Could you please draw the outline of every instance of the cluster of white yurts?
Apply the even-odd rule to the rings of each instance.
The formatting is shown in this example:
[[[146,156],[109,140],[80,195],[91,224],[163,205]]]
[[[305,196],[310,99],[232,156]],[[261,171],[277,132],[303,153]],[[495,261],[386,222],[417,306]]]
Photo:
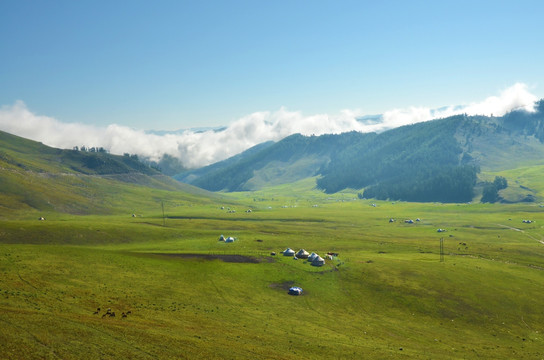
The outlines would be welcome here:
[[[301,249],[295,253],[294,249],[288,248],[282,252],[284,256],[292,256],[295,260],[298,259],[307,259],[309,263],[313,266],[322,266],[326,263],[325,262],[324,258],[313,252],[311,254],[306,251],[307,250]]]

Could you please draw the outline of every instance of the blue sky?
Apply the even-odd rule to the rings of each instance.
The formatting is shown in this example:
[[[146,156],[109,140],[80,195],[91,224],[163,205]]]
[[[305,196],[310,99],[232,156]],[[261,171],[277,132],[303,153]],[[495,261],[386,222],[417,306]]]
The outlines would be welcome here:
[[[33,112],[65,122],[104,126],[114,123],[135,128],[171,130],[190,127],[226,125],[255,112],[286,109],[307,114],[335,114],[344,109],[356,109],[368,115],[411,106],[436,107],[468,103],[483,99],[517,83],[527,84],[533,93],[540,97],[544,94],[544,49],[542,45],[544,1],[169,1],[46,1],[2,0],[0,6],[0,106],[9,106],[20,100]]]

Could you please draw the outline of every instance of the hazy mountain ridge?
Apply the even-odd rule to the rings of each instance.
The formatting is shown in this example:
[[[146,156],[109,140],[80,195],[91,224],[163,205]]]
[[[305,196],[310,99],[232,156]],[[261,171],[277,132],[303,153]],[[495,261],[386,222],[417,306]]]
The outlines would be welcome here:
[[[229,191],[253,190],[273,184],[287,183],[318,174],[317,187],[331,194],[346,188],[365,189],[365,197],[419,201],[463,202],[472,200],[479,170],[498,171],[519,167],[521,163],[541,163],[544,152],[544,100],[536,102],[536,112],[521,110],[511,112],[502,117],[471,116],[461,115],[404,126],[377,134],[352,132],[335,135],[311,136],[293,135],[257,151],[253,151],[177,177],[187,182],[188,175],[195,175],[189,182],[197,186],[214,191],[222,190]]]

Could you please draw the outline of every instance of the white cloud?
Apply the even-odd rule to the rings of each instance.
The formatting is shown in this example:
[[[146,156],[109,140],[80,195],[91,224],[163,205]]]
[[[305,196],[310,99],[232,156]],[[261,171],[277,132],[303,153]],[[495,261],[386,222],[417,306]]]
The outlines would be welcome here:
[[[435,110],[423,107],[413,107],[386,111],[379,122],[364,123],[356,119],[364,114],[360,111],[345,110],[335,115],[317,114],[308,116],[296,111],[290,111],[284,108],[270,112],[255,112],[233,122],[224,131],[214,131],[198,132],[186,131],[180,134],[169,134],[161,135],[151,134],[125,126],[112,124],[105,128],[75,123],[64,123],[53,118],[32,113],[23,102],[19,101],[12,105],[0,107],[0,130],[38,141],[51,146],[62,148],[71,148],[75,146],[90,146],[103,147],[115,154],[129,153],[151,158],[157,160],[165,153],[179,158],[187,167],[199,167],[228,158],[260,143],[271,140],[277,141],[291,134],[316,135],[354,131],[366,132],[381,131],[400,126],[449,116],[461,113],[472,115],[491,115],[500,116],[514,109],[523,109],[534,112],[533,106],[538,97],[530,93],[526,85],[518,83],[504,90],[497,96],[492,96],[480,102],[461,106],[452,106]]]
[[[489,97],[482,102],[469,105],[463,111],[470,115],[490,115],[501,116],[513,110],[520,109],[532,112],[534,111],[534,104],[538,99],[537,97],[529,92],[527,85],[521,83],[517,83],[501,92],[499,96],[493,96]]]
[[[527,85],[520,83],[516,84],[502,91],[499,96],[490,96],[482,101],[460,106],[449,106],[438,109],[434,109],[423,107],[411,107],[404,109],[397,109],[386,111],[383,115],[383,122],[367,126],[364,131],[382,131],[396,127],[440,118],[444,118],[458,114],[496,116],[502,116],[510,111],[522,109],[531,112],[535,111],[534,106],[538,98],[529,91]]]

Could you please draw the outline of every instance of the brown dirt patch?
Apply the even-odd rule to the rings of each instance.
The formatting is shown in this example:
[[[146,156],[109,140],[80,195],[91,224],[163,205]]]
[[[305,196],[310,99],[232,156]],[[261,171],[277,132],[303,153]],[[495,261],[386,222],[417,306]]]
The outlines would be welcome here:
[[[296,284],[295,283],[294,281],[284,281],[286,282],[278,283],[273,283],[268,286],[275,289],[285,290],[287,291]]]
[[[224,262],[235,263],[260,263],[264,261],[270,261],[269,258],[260,258],[249,256],[233,254],[208,254],[186,253],[154,253],[154,255],[177,258],[201,260],[220,260]]]

